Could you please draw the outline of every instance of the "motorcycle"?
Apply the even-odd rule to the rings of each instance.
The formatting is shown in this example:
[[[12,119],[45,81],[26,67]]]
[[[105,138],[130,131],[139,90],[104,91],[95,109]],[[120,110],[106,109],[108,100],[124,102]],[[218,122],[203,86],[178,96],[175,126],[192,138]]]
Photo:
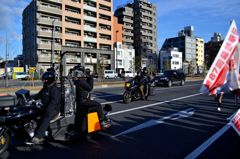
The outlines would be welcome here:
[[[27,145],[33,145],[31,138],[33,137],[39,121],[42,118],[43,106],[42,104],[30,98],[30,91],[22,89],[16,92],[15,92],[17,99],[17,103],[16,105],[0,107],[0,155],[5,152],[8,148],[13,138],[15,142],[15,138],[20,141]],[[75,109],[74,85],[67,83],[71,85],[64,86],[64,93],[62,94],[64,97],[63,99],[64,105],[62,105],[60,113],[51,121],[48,129],[45,133],[45,140],[46,142],[54,140],[63,141],[71,141],[76,139],[85,138],[90,138],[97,132],[105,130],[107,128],[103,128],[99,119],[98,113],[96,109],[89,109],[85,117],[83,126],[82,131],[78,132],[74,129]],[[105,105],[104,109],[106,113],[112,110],[110,105]],[[80,134],[83,132],[87,132],[87,136],[83,137],[84,133]]]
[[[130,103],[131,101],[138,100],[142,97],[141,96],[139,88],[139,84],[135,81],[132,79],[126,82],[125,83],[125,92],[123,94],[123,102],[126,104]],[[149,80],[149,81],[145,87],[144,86],[145,99],[147,100],[149,96],[153,96],[154,94],[154,90],[155,84],[153,80]]]

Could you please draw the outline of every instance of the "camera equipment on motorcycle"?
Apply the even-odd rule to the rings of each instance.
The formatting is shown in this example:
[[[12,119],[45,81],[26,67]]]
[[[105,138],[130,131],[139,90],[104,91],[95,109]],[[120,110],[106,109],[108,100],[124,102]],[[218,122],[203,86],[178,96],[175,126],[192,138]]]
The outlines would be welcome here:
[[[45,86],[46,84],[47,86],[51,84],[55,81],[55,76],[54,72],[50,71],[45,72],[42,76],[42,80]]]

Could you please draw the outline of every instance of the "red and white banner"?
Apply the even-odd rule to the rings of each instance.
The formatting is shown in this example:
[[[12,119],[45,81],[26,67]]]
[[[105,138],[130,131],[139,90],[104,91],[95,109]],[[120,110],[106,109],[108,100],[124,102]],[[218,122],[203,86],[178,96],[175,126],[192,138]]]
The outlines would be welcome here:
[[[231,120],[230,123],[234,129],[235,129],[239,136],[240,136],[240,108]]]
[[[235,21],[232,21],[232,22],[226,37],[214,61],[210,68],[210,69],[206,77],[200,90],[200,92],[205,93],[215,94],[216,93],[216,89],[222,86],[227,84],[227,88],[231,90],[232,92],[232,90],[240,88],[240,83],[238,82],[239,66],[240,61],[239,60],[239,56],[240,50],[238,49],[239,37],[238,32]]]

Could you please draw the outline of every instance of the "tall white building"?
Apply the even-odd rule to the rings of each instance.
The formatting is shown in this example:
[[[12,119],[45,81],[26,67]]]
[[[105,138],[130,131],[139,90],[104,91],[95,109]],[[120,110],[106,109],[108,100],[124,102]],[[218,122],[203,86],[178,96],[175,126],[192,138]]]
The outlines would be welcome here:
[[[160,53],[160,69],[163,70],[171,70],[182,69],[182,52],[179,52],[177,48],[170,48],[167,50],[161,50]]]
[[[121,73],[123,71],[130,71],[134,72],[135,68],[135,61],[134,63],[135,57],[135,51],[132,46],[121,45],[123,44],[121,42],[117,42],[117,49],[116,47],[114,51],[115,55],[116,58],[114,59],[116,60],[115,64],[115,68],[119,69],[120,70],[119,73]]]

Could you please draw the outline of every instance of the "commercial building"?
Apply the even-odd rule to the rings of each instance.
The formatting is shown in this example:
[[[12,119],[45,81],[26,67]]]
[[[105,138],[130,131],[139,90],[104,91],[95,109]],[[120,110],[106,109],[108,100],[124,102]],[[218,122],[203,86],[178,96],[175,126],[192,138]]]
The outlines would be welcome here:
[[[157,27],[156,10],[156,6],[146,0],[134,0],[134,2],[133,3],[129,3],[119,8],[115,11],[115,16],[117,16],[120,23],[123,24],[123,44],[128,45],[133,45],[135,50],[135,57],[136,55],[135,61],[136,67],[140,67],[149,66],[149,64],[151,64],[156,65],[157,63],[156,52],[157,54]]]
[[[160,65],[161,71],[169,70],[173,70],[182,69],[182,52],[179,52],[178,48],[169,48],[168,50],[164,50],[160,51],[161,56],[160,57]]]
[[[113,29],[112,0],[33,0],[25,9],[23,13],[23,51],[25,64],[32,66],[37,66],[37,70],[48,68],[52,58],[53,62],[59,63],[59,54],[64,51],[69,53],[66,56],[66,64],[69,68],[79,63],[92,69],[97,69],[97,59],[102,56],[106,61],[110,61],[105,64],[106,69],[113,69],[114,64],[112,64],[113,54]],[[53,53],[54,57],[50,56]]]
[[[169,38],[165,40],[161,50],[167,50],[170,48],[178,48],[179,51],[182,52],[183,64],[183,69],[185,73],[190,73],[189,70],[190,66],[192,68],[196,68],[196,39],[194,36],[194,30],[193,26],[190,26],[186,27],[178,33],[178,37]],[[196,71],[195,69],[194,71]],[[160,55],[161,57],[161,54]]]
[[[204,39],[200,38],[196,38],[196,59],[197,71],[198,73],[202,73],[204,69]]]

